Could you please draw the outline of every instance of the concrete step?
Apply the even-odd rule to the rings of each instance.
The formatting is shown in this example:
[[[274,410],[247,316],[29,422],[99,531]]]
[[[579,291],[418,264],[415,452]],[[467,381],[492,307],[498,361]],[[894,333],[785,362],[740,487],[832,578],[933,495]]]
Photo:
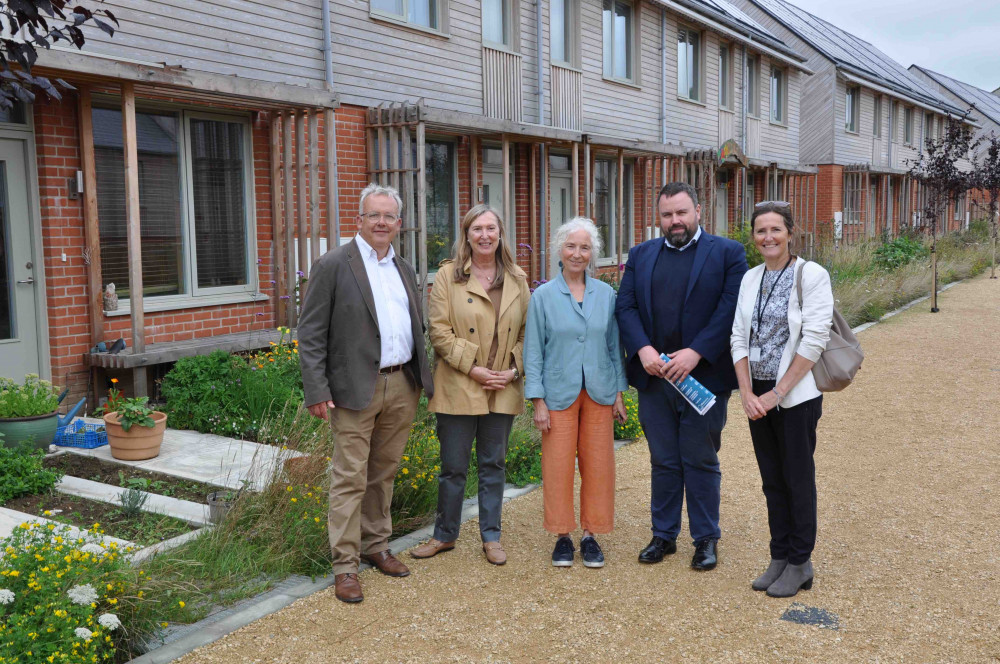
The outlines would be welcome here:
[[[139,492],[148,496],[142,511],[170,516],[196,526],[210,525],[208,505],[147,492]],[[127,489],[71,476],[64,476],[62,480],[56,485],[56,489],[62,493],[77,496],[115,505],[121,505],[119,495]]]

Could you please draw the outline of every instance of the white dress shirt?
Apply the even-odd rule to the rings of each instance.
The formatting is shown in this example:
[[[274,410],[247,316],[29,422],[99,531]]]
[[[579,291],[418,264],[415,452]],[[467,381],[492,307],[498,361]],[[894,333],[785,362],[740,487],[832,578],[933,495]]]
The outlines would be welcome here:
[[[358,234],[355,239],[363,260],[373,295],[381,344],[380,369],[410,362],[413,356],[414,346],[408,296],[397,268],[394,262],[395,253],[391,244],[385,257],[379,260],[376,251]]]

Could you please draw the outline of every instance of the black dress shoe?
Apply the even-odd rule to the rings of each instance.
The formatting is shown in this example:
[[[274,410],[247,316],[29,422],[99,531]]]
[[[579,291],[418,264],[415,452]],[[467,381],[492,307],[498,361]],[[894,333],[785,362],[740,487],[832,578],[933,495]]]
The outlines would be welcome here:
[[[658,563],[662,561],[665,555],[669,555],[675,553],[677,549],[675,539],[668,540],[655,535],[648,545],[639,554],[638,559],[640,563]]]
[[[698,570],[707,571],[715,568],[717,564],[717,539],[704,539],[695,543],[695,553],[692,559],[691,568]]]

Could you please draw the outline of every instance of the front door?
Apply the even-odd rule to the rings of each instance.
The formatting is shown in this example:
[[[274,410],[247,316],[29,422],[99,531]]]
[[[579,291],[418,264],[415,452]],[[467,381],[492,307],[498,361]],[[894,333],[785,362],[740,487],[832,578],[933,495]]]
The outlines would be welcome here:
[[[714,234],[725,237],[728,237],[728,188],[726,184],[718,184],[716,189],[715,202],[715,225]]]
[[[0,376],[10,377],[20,382],[26,373],[40,373],[36,319],[36,288],[34,276],[36,271],[32,263],[31,229],[27,193],[27,183],[23,141],[0,139]]]

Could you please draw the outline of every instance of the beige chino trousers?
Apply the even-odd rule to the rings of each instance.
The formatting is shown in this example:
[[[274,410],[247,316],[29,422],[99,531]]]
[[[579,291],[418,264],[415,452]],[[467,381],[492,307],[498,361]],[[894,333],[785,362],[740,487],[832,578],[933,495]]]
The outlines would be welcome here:
[[[392,527],[390,512],[394,478],[406,444],[418,403],[419,391],[411,382],[404,370],[378,376],[374,395],[370,404],[360,411],[337,407],[330,413],[334,440],[329,498],[328,528],[332,554],[333,574],[357,573],[361,554],[375,554],[387,549]]]

